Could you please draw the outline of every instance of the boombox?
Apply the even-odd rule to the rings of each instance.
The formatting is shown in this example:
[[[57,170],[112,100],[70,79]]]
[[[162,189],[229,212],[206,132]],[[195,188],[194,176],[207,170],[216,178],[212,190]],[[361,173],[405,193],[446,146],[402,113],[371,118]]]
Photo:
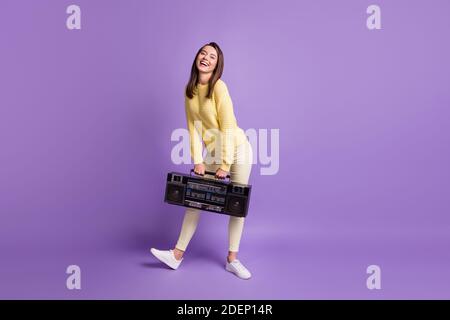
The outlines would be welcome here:
[[[191,175],[195,171],[191,168],[191,174],[187,175],[175,172],[168,173],[165,194],[165,202],[171,204],[194,208],[206,211],[229,215],[239,217],[246,217],[248,209],[251,191],[251,185],[240,184],[229,181],[224,181],[197,175]],[[205,173],[214,176],[215,172],[206,171]],[[231,177],[228,174],[227,178]]]

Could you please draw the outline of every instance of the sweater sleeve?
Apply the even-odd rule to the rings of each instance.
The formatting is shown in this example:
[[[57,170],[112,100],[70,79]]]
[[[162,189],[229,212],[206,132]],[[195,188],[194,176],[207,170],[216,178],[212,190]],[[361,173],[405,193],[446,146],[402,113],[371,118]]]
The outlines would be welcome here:
[[[218,118],[219,125],[219,129],[221,133],[221,154],[222,162],[220,168],[225,171],[229,172],[231,165],[233,161],[234,153],[234,132],[236,124],[236,119],[234,114],[233,105],[228,89],[225,83],[221,82],[218,86],[217,90],[216,103]]]
[[[191,156],[195,164],[199,164],[203,163],[203,149],[201,137],[201,132],[199,132],[200,128],[195,125],[191,112],[188,108],[188,104],[186,102],[185,104],[186,116],[188,129],[190,137],[190,148]]]

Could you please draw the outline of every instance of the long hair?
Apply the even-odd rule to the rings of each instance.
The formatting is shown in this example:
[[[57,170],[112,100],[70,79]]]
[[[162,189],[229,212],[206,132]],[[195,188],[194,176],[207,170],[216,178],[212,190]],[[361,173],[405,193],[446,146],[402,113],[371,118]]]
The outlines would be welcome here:
[[[222,75],[224,67],[224,60],[223,53],[218,44],[214,42],[210,42],[200,48],[195,56],[191,69],[190,77],[188,83],[186,87],[186,91],[185,93],[188,98],[192,99],[194,95],[194,91],[198,82],[199,78],[199,71],[197,67],[196,62],[197,58],[201,51],[205,46],[210,46],[214,48],[217,52],[217,64],[209,80],[208,85],[208,92],[206,96],[207,98],[211,98],[214,90],[214,86],[218,80]]]

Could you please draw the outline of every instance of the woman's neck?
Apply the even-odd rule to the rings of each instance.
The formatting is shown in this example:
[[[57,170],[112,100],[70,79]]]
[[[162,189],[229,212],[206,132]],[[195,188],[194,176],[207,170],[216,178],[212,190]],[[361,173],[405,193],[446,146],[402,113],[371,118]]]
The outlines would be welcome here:
[[[210,79],[212,74],[210,73],[200,73],[199,76],[199,83],[203,85],[207,84],[208,83]]]

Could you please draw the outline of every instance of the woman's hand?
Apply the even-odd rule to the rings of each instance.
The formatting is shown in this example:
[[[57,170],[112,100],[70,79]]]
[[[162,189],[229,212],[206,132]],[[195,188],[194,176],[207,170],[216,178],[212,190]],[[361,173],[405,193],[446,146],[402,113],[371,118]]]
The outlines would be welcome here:
[[[228,172],[223,170],[219,168],[216,172],[215,176],[217,177],[215,178],[221,179],[225,179],[228,174]]]
[[[199,175],[204,175],[205,173],[205,165],[203,164],[195,164],[194,168],[194,172]]]

